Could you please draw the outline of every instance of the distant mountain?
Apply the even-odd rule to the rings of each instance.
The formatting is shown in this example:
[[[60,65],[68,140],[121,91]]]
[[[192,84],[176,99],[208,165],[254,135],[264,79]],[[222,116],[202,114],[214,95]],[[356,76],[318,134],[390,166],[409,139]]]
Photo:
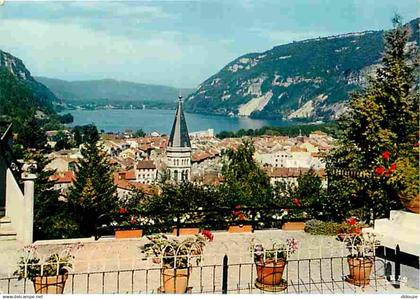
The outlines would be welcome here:
[[[33,97],[33,104],[35,108],[47,113],[53,113],[54,109],[54,103],[58,100],[56,96],[44,85],[36,81],[31,75],[30,71],[26,67],[22,61],[18,58],[14,56],[9,53],[0,50],[0,69],[7,72],[11,74],[14,78],[8,78],[11,80],[16,81],[15,84],[22,85],[29,90]],[[4,96],[12,90],[5,90],[11,88],[11,84],[10,87],[3,82],[0,92]],[[4,76],[2,80],[7,80]],[[7,76],[6,73],[2,75]],[[18,105],[20,103],[15,103]]]
[[[44,84],[56,94],[58,98],[62,99],[66,103],[80,104],[94,101],[97,102],[114,103],[119,102],[160,102],[164,103],[175,102],[180,91],[184,96],[189,94],[194,91],[191,89],[179,89],[167,86],[144,84],[125,81],[119,81],[111,79],[80,81],[68,81],[43,77],[36,77],[36,80]]]
[[[280,118],[333,119],[340,115],[345,109],[345,104],[351,91],[358,90],[365,82],[367,74],[371,74],[380,64],[382,53],[384,49],[383,36],[384,31],[367,31],[312,39],[281,45],[262,53],[252,53],[244,55],[231,62],[216,74],[212,76],[201,84],[197,91],[193,93],[187,98],[185,106],[187,111],[202,113],[209,113],[225,115],[241,115],[259,118]],[[407,49],[417,48],[419,43],[419,17],[406,25],[410,30],[410,42]]]

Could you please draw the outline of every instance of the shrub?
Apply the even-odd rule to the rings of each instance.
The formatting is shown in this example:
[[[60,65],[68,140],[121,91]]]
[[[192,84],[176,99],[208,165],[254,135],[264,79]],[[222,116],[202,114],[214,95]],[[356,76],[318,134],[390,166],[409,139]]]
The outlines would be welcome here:
[[[333,236],[338,234],[342,228],[343,224],[334,222],[326,221],[322,221],[313,219],[306,222],[305,225],[304,231],[313,235],[329,235]]]

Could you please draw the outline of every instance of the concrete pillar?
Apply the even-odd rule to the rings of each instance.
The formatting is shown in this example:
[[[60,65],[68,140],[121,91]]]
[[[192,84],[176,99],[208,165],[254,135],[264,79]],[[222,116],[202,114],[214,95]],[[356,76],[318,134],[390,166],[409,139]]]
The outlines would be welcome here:
[[[22,220],[23,228],[23,233],[22,240],[25,245],[33,243],[33,234],[34,212],[34,191],[36,175],[31,173],[26,172],[22,174],[22,179],[24,182],[24,208]]]

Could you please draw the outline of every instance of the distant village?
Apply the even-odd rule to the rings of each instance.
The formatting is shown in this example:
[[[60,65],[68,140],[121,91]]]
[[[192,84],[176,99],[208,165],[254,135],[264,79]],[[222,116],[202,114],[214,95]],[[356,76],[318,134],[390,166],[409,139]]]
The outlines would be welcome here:
[[[108,134],[102,133],[101,138],[102,146],[109,156],[109,160],[115,168],[114,181],[117,187],[119,197],[124,197],[137,188],[147,194],[151,194],[156,191],[155,185],[166,175],[170,180],[179,182],[185,180],[198,184],[218,184],[223,180],[221,176],[222,158],[223,151],[229,148],[237,148],[242,142],[242,138],[232,138],[220,139],[215,136],[213,129],[196,132],[188,132],[181,98],[177,108],[171,134],[167,136],[158,132],[153,132],[144,137],[135,138],[133,131],[127,129],[124,133]],[[270,178],[272,184],[283,181],[296,183],[298,177],[313,168],[325,182],[325,163],[322,159],[332,147],[333,138],[321,131],[316,131],[307,136],[290,137],[286,136],[268,136],[252,137],[255,149],[254,159],[258,162]],[[56,170],[56,174],[50,178],[55,182],[55,188],[61,192],[64,199],[75,178],[74,172],[81,154],[79,148],[52,152],[49,157],[51,161],[47,168]],[[49,145],[54,148],[57,131],[47,131]],[[72,134],[69,130],[65,134]]]

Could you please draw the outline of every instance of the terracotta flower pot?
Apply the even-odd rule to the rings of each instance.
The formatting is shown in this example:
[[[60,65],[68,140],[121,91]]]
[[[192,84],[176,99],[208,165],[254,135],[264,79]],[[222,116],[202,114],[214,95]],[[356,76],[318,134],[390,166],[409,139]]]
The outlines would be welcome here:
[[[34,289],[36,294],[63,294],[65,283],[68,277],[68,273],[60,275],[54,276],[39,276],[34,278],[33,281]]]
[[[418,195],[414,197],[410,199],[411,198],[408,198],[400,196],[400,199],[405,208],[410,211],[414,213],[420,214],[420,194],[416,194]]]
[[[256,262],[257,277],[257,281],[265,285],[280,285],[282,280],[282,276],[287,262],[283,259],[275,261],[273,260],[267,260],[264,262]]]
[[[228,230],[229,233],[249,233],[253,231],[252,229],[252,225],[229,225]]]
[[[176,229],[178,228],[173,228],[173,235],[177,235],[177,230],[179,230],[179,235],[193,235],[201,233],[199,228],[182,228]]]
[[[115,237],[116,239],[133,238],[141,238],[143,235],[143,230],[141,229],[137,229],[133,230],[116,230],[115,233]]]
[[[163,269],[162,274],[162,280],[163,284],[162,285],[164,293],[175,294],[182,294],[186,293],[188,285],[189,277],[191,272],[191,268],[186,268],[176,269],[171,268],[167,269]]]
[[[304,222],[287,222],[282,225],[282,230],[293,231],[297,231],[304,230],[305,224]]]
[[[348,257],[347,259],[349,267],[350,273],[348,280],[348,282],[353,284],[357,286],[364,286],[369,284],[370,280],[369,278],[370,276],[373,265],[373,259],[371,258],[358,258]]]

